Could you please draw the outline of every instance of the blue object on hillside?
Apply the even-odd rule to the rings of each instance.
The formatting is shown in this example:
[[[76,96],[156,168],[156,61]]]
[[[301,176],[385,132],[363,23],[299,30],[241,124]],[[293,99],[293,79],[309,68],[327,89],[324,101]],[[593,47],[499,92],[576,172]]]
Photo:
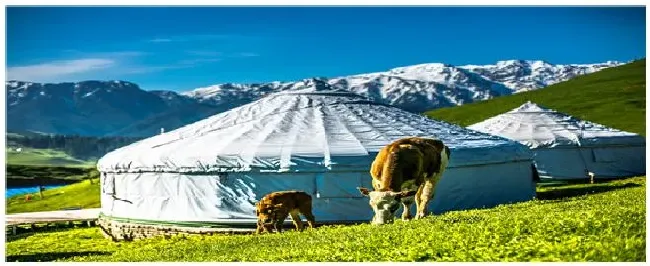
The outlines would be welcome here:
[[[7,198],[18,195],[21,195],[33,193],[38,193],[39,191],[39,186],[32,186],[30,187],[22,187],[6,188],[5,197]],[[46,190],[63,186],[65,185],[46,185],[48,186],[44,186]]]

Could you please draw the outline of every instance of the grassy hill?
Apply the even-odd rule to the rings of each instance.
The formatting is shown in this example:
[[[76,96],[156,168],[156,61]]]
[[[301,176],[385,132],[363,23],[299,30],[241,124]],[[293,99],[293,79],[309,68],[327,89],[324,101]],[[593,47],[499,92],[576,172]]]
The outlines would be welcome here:
[[[5,149],[6,157],[6,164],[11,165],[38,166],[51,166],[74,167],[92,167],[95,163],[94,161],[78,159],[60,150],[48,149],[41,149],[26,147],[20,143],[24,138],[46,136],[48,134],[28,131],[23,131],[19,132],[6,132],[6,141],[7,141]]]
[[[425,113],[431,118],[446,121],[464,126],[470,125],[515,108],[529,100],[542,106],[575,116],[581,119],[598,123],[622,130],[637,133],[645,136],[646,126],[645,118],[646,60],[642,59],[622,66],[607,69],[594,73],[577,77],[568,81],[549,86],[540,90],[531,91],[455,107],[437,109]]]
[[[32,200],[28,202],[24,201],[24,196],[20,195],[8,198],[6,201],[6,214],[14,213],[59,210],[70,208],[96,208],[100,207],[100,190],[99,179],[93,179],[92,185],[89,179],[78,183],[44,191],[44,199],[40,199],[37,192],[34,196]]]
[[[47,149],[23,148],[19,151],[15,148],[6,148],[6,163],[13,165],[49,166],[81,167],[93,167],[96,162],[94,161],[87,161],[74,158],[62,151]]]
[[[50,166],[54,165],[58,166],[77,167],[85,167],[92,166],[93,162],[76,159],[64,152],[50,149],[34,149],[20,144],[21,140],[27,137],[40,137],[48,134],[29,131],[23,131],[19,132],[6,132],[6,137],[7,143],[5,148],[6,164],[25,165]]]
[[[131,242],[116,243],[104,238],[98,228],[86,228],[29,235],[6,244],[6,261],[239,261],[501,261],[646,261],[646,184],[644,177],[606,183],[557,186],[538,188],[538,199],[529,202],[502,205],[492,209],[457,211],[407,222],[397,221],[392,225],[374,226],[367,224],[352,226],[326,226],[303,232],[288,232],[281,234],[249,235],[224,235],[157,238]]]
[[[44,134],[32,132],[7,132],[7,141],[6,150],[7,160],[8,164],[50,166],[85,167],[93,166],[99,158],[111,151],[130,144],[142,138],[119,137],[115,136],[98,137],[88,136],[66,135]]]

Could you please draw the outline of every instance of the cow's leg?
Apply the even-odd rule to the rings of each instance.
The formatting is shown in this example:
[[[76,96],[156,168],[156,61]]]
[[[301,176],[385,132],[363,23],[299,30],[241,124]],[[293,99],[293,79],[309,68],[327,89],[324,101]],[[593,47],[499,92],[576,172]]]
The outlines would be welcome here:
[[[421,187],[422,191],[420,195],[415,198],[418,204],[417,209],[417,213],[415,218],[418,219],[422,218],[426,216],[427,206],[430,200],[433,196],[433,193],[440,175],[436,174],[434,177],[425,179],[425,181]]]
[[[410,206],[413,204],[414,200],[410,200],[410,199],[408,200],[403,200],[402,202],[403,208],[402,217],[401,215],[402,220],[406,221],[412,219],[412,215],[410,210]]]
[[[290,213],[292,219],[297,231],[303,231],[303,224],[299,215],[298,214],[298,210],[292,210]]]
[[[416,205],[416,217],[421,207],[421,203],[420,199],[425,185],[423,182],[420,186],[419,184],[414,200]],[[423,176],[425,181],[426,179],[427,181],[427,177],[426,173]]]
[[[416,207],[417,205],[418,193],[420,193],[421,189],[422,188],[418,188],[418,189],[415,196],[412,196],[406,197],[401,200],[402,202],[403,207],[402,220],[406,221],[412,219],[411,208],[410,208],[413,203],[416,202]]]

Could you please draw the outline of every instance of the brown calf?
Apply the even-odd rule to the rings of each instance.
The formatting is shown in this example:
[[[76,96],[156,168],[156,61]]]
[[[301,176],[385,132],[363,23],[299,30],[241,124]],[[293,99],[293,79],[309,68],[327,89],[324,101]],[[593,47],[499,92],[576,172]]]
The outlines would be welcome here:
[[[309,228],[313,228],[315,224],[315,218],[312,212],[312,197],[307,193],[300,191],[281,191],[271,193],[263,197],[256,205],[256,214],[258,218],[256,233],[262,233],[262,231],[273,232],[272,227],[280,233],[282,230],[282,226],[285,219],[290,215],[297,230],[302,231],[303,225],[299,215],[300,212],[308,221]]]

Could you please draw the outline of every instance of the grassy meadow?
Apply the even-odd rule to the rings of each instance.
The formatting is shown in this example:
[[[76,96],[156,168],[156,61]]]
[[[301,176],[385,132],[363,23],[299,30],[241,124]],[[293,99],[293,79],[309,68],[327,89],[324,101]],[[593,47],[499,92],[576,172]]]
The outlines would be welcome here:
[[[85,161],[74,158],[64,152],[50,149],[42,149],[24,148],[19,152],[13,148],[11,149],[6,149],[6,163],[14,165],[44,166],[54,166],[77,167],[92,167],[96,163],[93,161]]]
[[[31,201],[26,202],[23,195],[19,195],[12,197],[6,199],[6,214],[16,213],[44,211],[61,210],[71,208],[100,208],[100,190],[99,179],[92,179],[92,185],[90,180],[85,180],[81,182],[57,188],[47,190],[43,192],[44,199],[42,200],[36,192]]]
[[[28,234],[6,244],[7,261],[265,261],[517,261],[646,261],[646,237],[646,183],[645,176],[629,179],[593,184],[552,185],[538,188],[538,199],[529,202],[501,205],[495,208],[479,210],[457,211],[407,222],[398,221],[394,224],[378,227],[367,224],[351,226],[325,226],[303,232],[289,232],[281,234],[247,235],[177,236],[168,239],[160,238],[116,243],[104,238],[98,228],[80,228],[55,232]]]

